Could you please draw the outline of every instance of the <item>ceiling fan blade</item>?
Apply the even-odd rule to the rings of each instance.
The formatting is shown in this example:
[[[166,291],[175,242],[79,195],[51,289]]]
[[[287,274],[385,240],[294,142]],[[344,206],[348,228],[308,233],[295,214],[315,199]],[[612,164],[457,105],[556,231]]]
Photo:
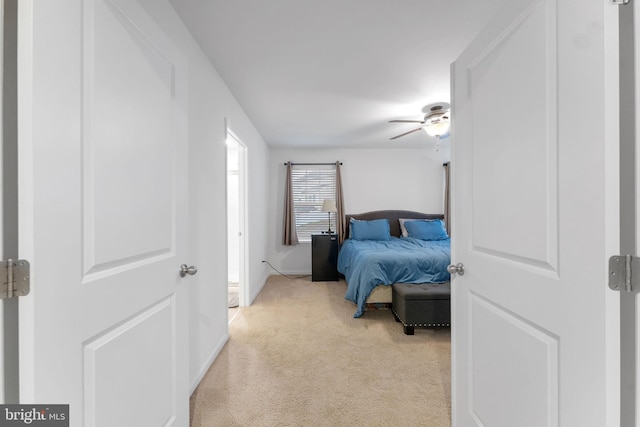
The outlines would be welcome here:
[[[416,120],[392,120],[388,122],[391,123],[424,123],[424,121]]]
[[[422,127],[417,127],[419,128],[414,129],[396,136],[391,138],[390,139],[390,140],[394,140],[401,137],[412,133],[418,131],[422,129]]]

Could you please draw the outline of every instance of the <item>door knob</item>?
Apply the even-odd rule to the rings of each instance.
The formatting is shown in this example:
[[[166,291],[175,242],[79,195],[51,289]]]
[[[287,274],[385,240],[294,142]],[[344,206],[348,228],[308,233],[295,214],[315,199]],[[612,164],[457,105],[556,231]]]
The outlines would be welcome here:
[[[194,266],[187,266],[186,264],[182,264],[180,267],[179,273],[181,277],[185,277],[187,274],[192,276],[196,274],[198,269]]]
[[[452,264],[447,267],[447,271],[451,274],[456,274],[456,273],[461,276],[464,275],[464,265],[461,263],[459,263],[455,265]]]

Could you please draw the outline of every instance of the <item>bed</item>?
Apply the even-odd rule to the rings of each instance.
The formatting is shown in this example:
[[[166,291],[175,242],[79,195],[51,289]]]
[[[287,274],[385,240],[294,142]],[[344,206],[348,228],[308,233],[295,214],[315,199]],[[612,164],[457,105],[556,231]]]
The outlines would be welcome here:
[[[345,298],[357,304],[356,318],[363,315],[367,304],[391,304],[391,284],[396,283],[443,283],[451,280],[447,268],[450,262],[450,241],[446,233],[435,240],[428,240],[402,235],[400,220],[443,220],[443,215],[401,210],[383,210],[357,214],[346,215],[346,228],[345,239],[338,256],[338,271],[345,276],[348,285]],[[351,219],[368,222],[356,224],[360,233],[363,225],[384,223],[388,221],[389,238],[378,240],[375,235],[379,230],[376,228],[371,239],[361,239],[356,236],[351,236]]]

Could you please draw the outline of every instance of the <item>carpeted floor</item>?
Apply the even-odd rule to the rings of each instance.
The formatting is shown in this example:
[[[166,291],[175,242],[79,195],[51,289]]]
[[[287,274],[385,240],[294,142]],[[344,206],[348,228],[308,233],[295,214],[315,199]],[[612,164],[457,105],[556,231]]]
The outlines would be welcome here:
[[[273,275],[251,307],[241,307],[230,327],[230,339],[191,398],[191,427],[240,426],[450,426],[450,329],[416,329],[414,336],[404,335],[401,325],[395,321],[390,310],[368,310],[362,318],[354,319],[355,305],[344,300],[345,282],[312,282],[308,279],[293,280]]]

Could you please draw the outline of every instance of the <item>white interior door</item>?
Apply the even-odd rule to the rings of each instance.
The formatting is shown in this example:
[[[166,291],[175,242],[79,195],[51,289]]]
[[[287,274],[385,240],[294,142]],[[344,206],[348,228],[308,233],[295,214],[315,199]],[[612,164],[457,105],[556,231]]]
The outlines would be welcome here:
[[[3,213],[4,211],[4,182],[3,155],[4,151],[3,136],[3,115],[0,113],[0,242],[3,242],[0,246],[0,259],[5,259],[4,250],[4,238],[3,234],[5,225]],[[3,345],[0,355],[0,404],[7,403],[5,392],[6,385],[5,376],[5,346]],[[4,64],[3,60],[4,52],[3,46],[4,23],[4,0],[0,0],[0,82],[3,74]],[[4,319],[4,301],[0,303],[0,342],[5,344],[6,331],[6,327]],[[3,95],[3,85],[0,83],[0,105],[2,105]]]
[[[242,306],[248,305],[245,301],[246,295],[246,273],[245,257],[246,243],[246,219],[245,215],[246,209],[245,174],[246,176],[245,162],[246,148],[242,143],[232,132],[228,130],[226,143],[227,151],[227,250],[229,292],[235,292],[238,304]]]
[[[452,262],[464,264],[464,274],[453,278],[453,418],[455,426],[613,426],[619,423],[618,396],[618,295],[607,287],[607,260],[617,249],[617,181],[617,91],[607,81],[617,79],[616,45],[608,45],[617,31],[617,10],[602,0],[516,0],[506,2],[502,11],[454,63],[452,166],[453,195]]]
[[[240,218],[239,161],[240,149],[239,145],[233,137],[229,135],[226,142],[227,154],[227,215],[228,261],[228,281],[231,287],[232,282],[237,287],[240,280],[240,243],[241,235]]]
[[[31,262],[32,293],[20,300],[20,403],[70,404],[71,426],[188,426],[188,380],[185,293],[189,278],[179,277],[179,265],[187,263],[186,102],[186,63],[179,52],[136,0],[65,0],[49,1],[19,0],[19,55],[20,255]]]

